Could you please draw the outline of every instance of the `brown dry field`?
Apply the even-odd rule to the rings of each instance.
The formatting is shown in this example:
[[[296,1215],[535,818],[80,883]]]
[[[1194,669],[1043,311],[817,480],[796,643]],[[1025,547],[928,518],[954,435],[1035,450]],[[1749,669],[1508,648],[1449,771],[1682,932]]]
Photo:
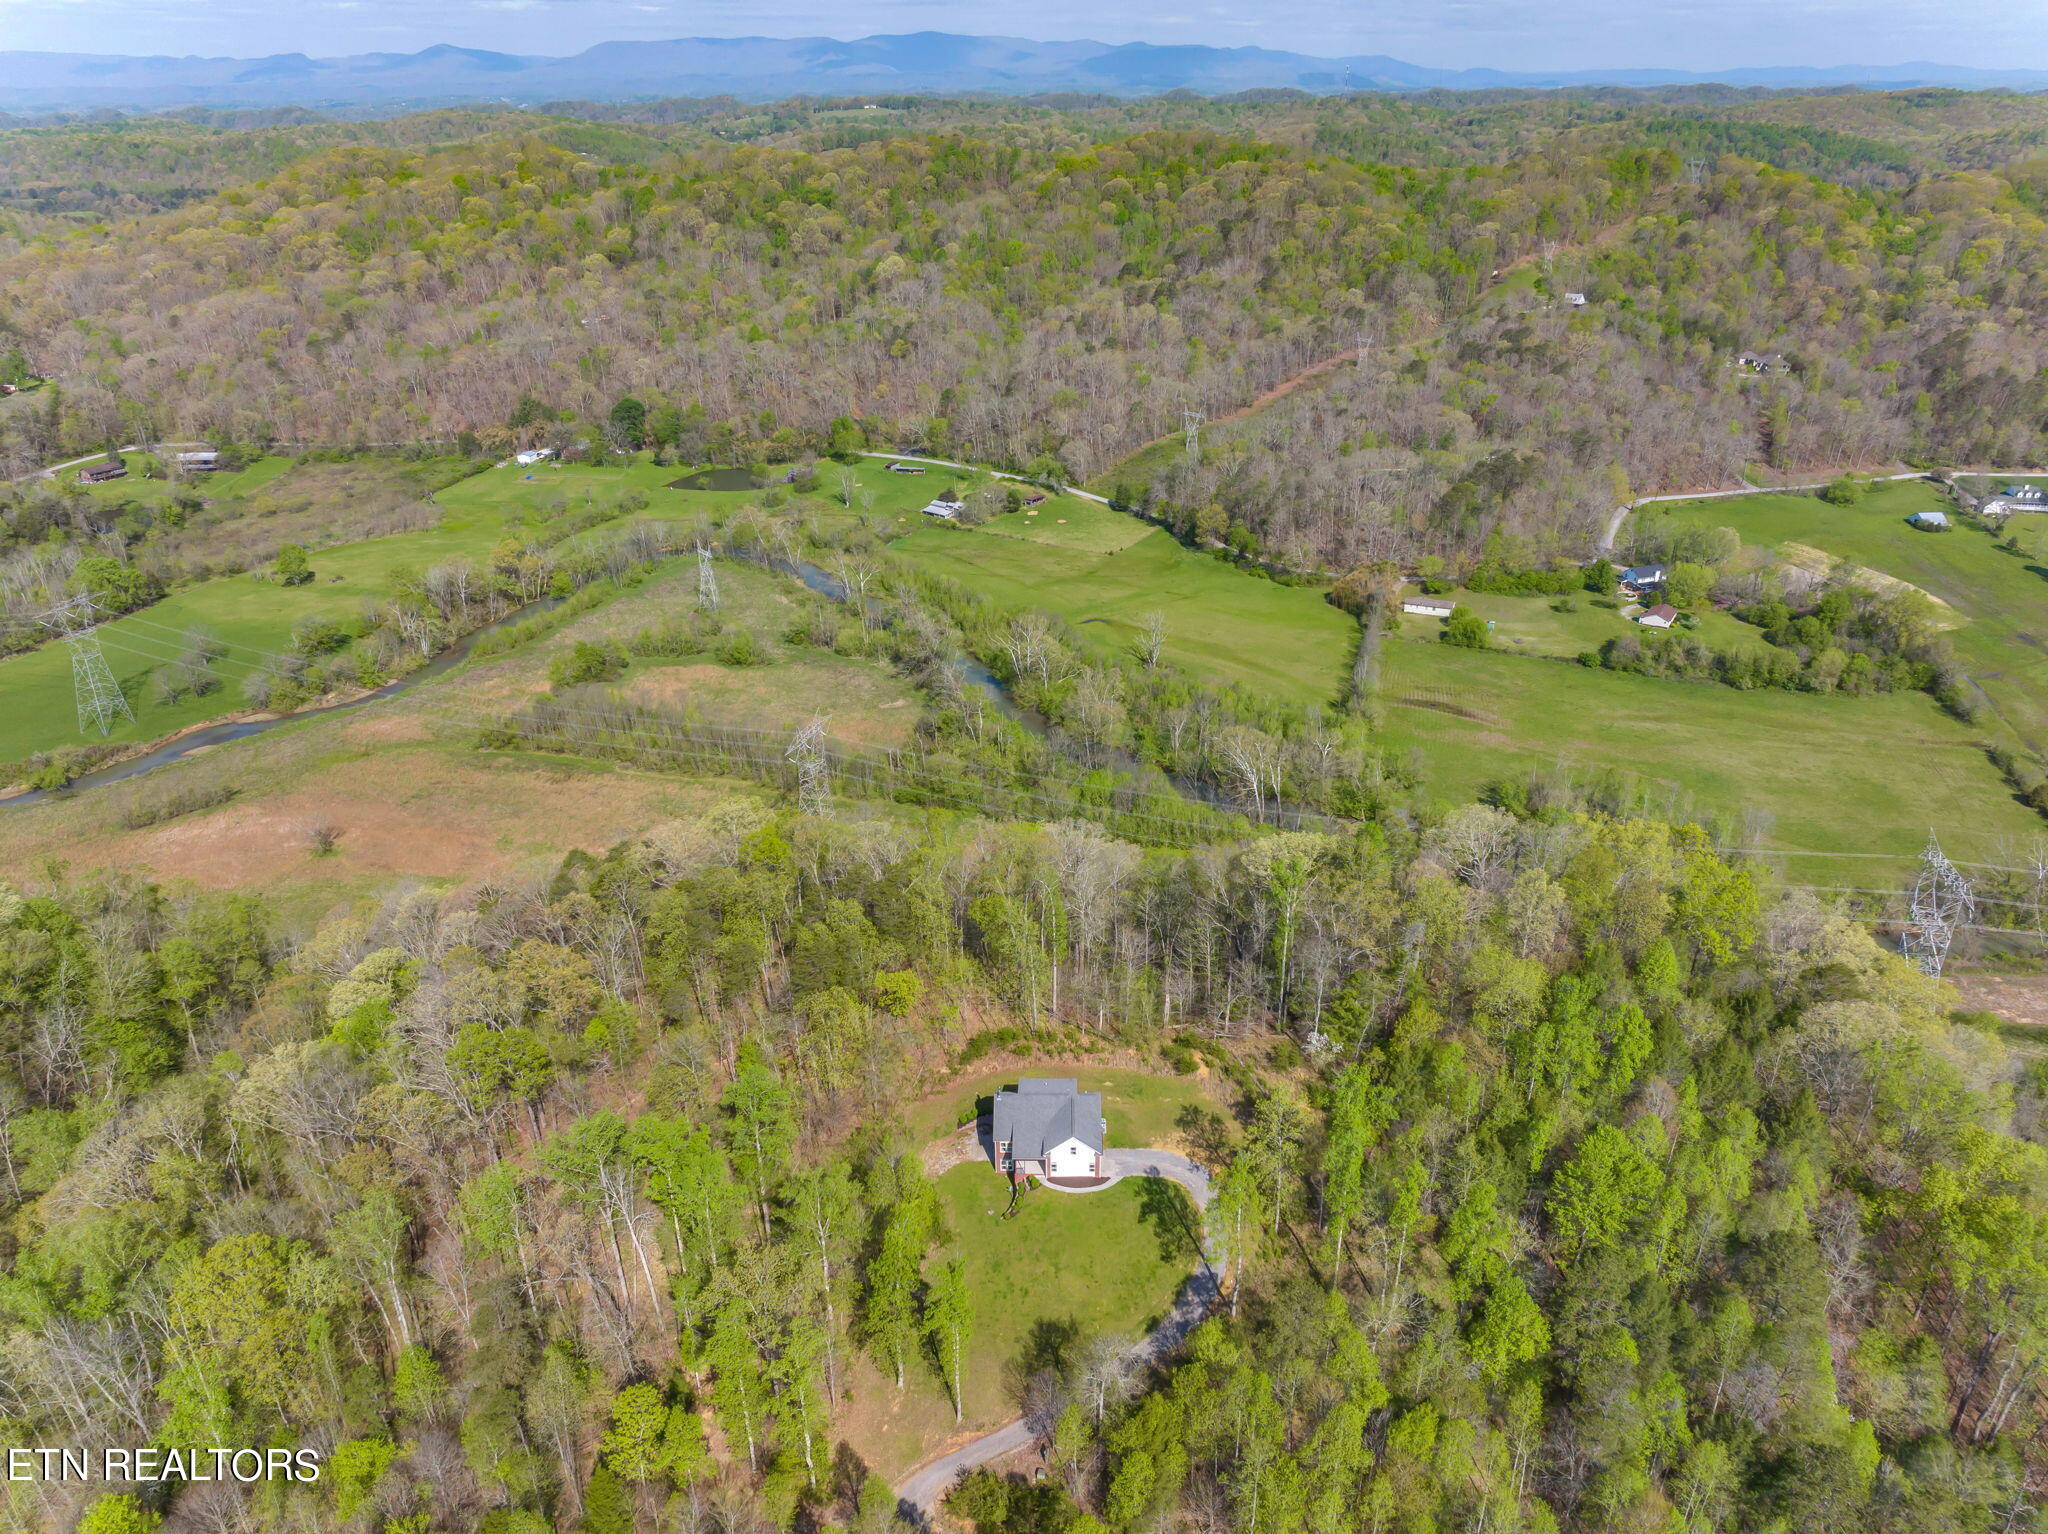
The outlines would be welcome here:
[[[2007,1022],[2022,1028],[2043,1030],[2044,1040],[2048,1040],[2048,974],[1964,970],[1949,972],[1947,976],[1955,986],[1966,1009],[1991,1012]]]

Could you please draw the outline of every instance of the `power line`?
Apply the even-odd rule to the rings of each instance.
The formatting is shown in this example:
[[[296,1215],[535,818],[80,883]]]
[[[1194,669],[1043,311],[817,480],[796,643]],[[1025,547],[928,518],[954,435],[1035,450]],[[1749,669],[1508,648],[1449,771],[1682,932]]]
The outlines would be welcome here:
[[[714,611],[720,606],[720,595],[711,550],[700,541],[696,548],[698,575],[697,606],[702,611],[709,612]]]
[[[1876,859],[1898,862],[1913,861],[1917,854],[1876,852],[1850,852],[1794,849],[1718,848],[1722,856],[1735,856]],[[1965,860],[1950,859],[1954,866],[2005,872],[2033,874],[2034,869]]]
[[[91,595],[81,595],[60,603],[44,614],[44,624],[60,637],[70,655],[79,733],[95,728],[103,738],[111,732],[116,715],[133,724],[134,715],[105,658],[97,628],[100,609]]]
[[[814,716],[797,734],[787,750],[785,759],[795,764],[797,770],[799,807],[802,814],[822,817],[830,814],[830,784],[823,751],[825,716]]]
[[[1943,854],[1933,833],[1921,857],[1919,869],[1909,895],[1909,921],[1902,934],[1905,953],[1925,974],[1940,976],[1956,927],[1973,923],[1977,905],[1970,885]]]

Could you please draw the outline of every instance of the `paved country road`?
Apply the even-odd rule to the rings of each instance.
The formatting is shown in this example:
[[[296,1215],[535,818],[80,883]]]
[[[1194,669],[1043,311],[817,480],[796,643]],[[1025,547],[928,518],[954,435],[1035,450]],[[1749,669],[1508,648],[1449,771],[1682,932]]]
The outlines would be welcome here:
[[[1037,1435],[1025,1418],[1017,1417],[959,1448],[932,1459],[912,1470],[898,1488],[899,1505],[908,1517],[928,1527],[941,1502],[961,1475],[1029,1445]],[[1177,1348],[1220,1298],[1221,1255],[1212,1240],[1198,1270],[1189,1278],[1166,1317],[1135,1348],[1132,1356],[1148,1364],[1158,1362]],[[1203,1168],[1179,1153],[1154,1149],[1107,1149],[1102,1155],[1102,1168],[1108,1179],[1089,1191],[1056,1190],[1080,1197],[1127,1177],[1155,1177],[1171,1181],[1186,1189],[1199,1210],[1208,1208],[1212,1195],[1211,1179]]]

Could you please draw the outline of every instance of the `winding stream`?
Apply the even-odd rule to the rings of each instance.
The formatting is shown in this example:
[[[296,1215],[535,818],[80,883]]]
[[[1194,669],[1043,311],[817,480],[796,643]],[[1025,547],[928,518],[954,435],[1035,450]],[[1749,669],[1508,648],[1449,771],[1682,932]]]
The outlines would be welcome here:
[[[23,806],[138,777],[198,752],[308,719],[359,709],[395,696],[446,673],[466,659],[479,640],[556,606],[564,599],[548,595],[516,609],[460,637],[417,670],[351,700],[262,719],[229,720],[201,726],[134,757],[85,774],[59,789],[31,789],[0,801],[0,809]],[[1217,786],[1198,779],[1163,772],[1128,751],[1094,747],[1084,765],[1121,771],[1139,783],[1156,773],[1185,799],[1219,810],[1241,812]],[[1044,715],[1017,702],[1003,680],[971,654],[956,657],[952,667],[965,685],[982,693],[1000,714],[1042,738],[1052,740],[1056,728]],[[802,559],[753,557],[750,562],[793,575],[812,591],[844,605],[854,599],[846,584],[824,568]],[[880,604],[868,598],[869,611],[880,613]],[[660,557],[677,558],[690,551],[681,551]]]
[[[461,662],[482,638],[559,605],[563,598],[548,595],[524,605],[461,636],[418,669],[348,701],[257,719],[229,720],[202,726],[167,741],[142,754],[81,775],[60,789],[34,789],[0,800],[0,808],[23,806],[54,797],[66,797],[86,789],[135,778],[204,749],[253,736],[278,727],[321,716],[354,710],[399,694],[443,674]]]

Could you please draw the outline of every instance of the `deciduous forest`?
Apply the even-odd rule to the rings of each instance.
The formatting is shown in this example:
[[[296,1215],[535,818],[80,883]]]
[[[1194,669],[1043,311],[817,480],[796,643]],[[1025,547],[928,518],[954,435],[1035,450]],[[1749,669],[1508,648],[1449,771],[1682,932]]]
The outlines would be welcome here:
[[[0,860],[0,1448],[309,1450],[320,1478],[0,1482],[0,1525],[87,1534],[628,1534],[1509,1534],[2011,1534],[2048,1527],[2048,1065],[2039,1022],[1978,1009],[1877,920],[1759,852],[1769,819],[1525,757],[1474,795],[1444,791],[1387,735],[1381,645],[1405,577],[1466,584],[1431,658],[1493,648],[1473,593],[1536,596],[1561,620],[1620,623],[1608,540],[1633,496],[1813,477],[1851,506],[1870,472],[2048,461],[2048,105],[2021,96],[1696,90],[1371,98],[683,101],[329,121],[304,112],[0,124],[0,510],[0,651],[42,647],[35,615],[83,592],[103,615],[146,613],[168,593],[350,600],[258,644],[160,625],[174,708],[236,676],[253,711],[379,688],[488,625],[465,686],[216,748],[126,822],[274,842],[284,814],[201,817],[433,737],[473,775],[438,813],[523,783],[637,816],[628,835],[521,826],[547,849],[512,873],[327,874],[341,831],[321,821],[274,886],[56,854]],[[1867,571],[1791,580],[1709,516],[1630,533],[1692,628],[1500,663],[1619,686],[1918,706],[2025,817],[2045,805],[2021,691],[1971,745],[1987,652],[1949,606]],[[984,546],[1010,560],[1108,558],[1142,540],[1275,652],[1274,584],[1342,577],[1304,600],[1337,662],[1294,688],[1201,664],[1202,624],[1134,605],[1128,648],[956,578]],[[1115,1075],[1108,1143],[1184,1157],[1205,1201],[1149,1174],[1091,1193],[1013,1189],[970,1143],[993,1081]],[[843,755],[707,714],[692,686],[768,693],[802,669],[849,714],[867,686],[886,751]],[[127,487],[30,478],[73,454],[216,443],[205,471],[138,450]],[[1191,1324],[1140,1350],[1176,1300],[1134,1285],[1067,1314],[1056,1280],[1166,1271]],[[1994,936],[2038,936],[2042,881],[2014,869],[1974,913]],[[1014,1420],[1018,1439],[917,1498],[919,1473]],[[2030,553],[1975,527],[1965,535],[2025,608]],[[367,574],[344,551],[401,534],[418,541]],[[84,766],[40,753],[20,773],[54,791]],[[1026,1217],[1087,1234],[1033,1249]]]

